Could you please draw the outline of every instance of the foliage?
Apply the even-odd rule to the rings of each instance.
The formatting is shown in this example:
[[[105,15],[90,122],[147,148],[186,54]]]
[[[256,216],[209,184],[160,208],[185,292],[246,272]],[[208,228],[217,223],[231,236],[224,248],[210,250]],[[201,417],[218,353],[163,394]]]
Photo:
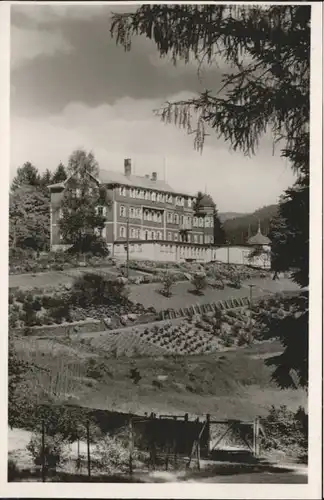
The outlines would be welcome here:
[[[192,277],[191,283],[193,284],[194,288],[194,292],[198,295],[202,295],[204,289],[205,290],[206,289],[208,284],[207,282],[206,275],[203,273],[195,273]]]
[[[128,291],[123,282],[107,280],[103,275],[91,273],[86,273],[81,277],[76,279],[71,290],[71,298],[72,304],[82,307],[105,305],[106,304],[127,304],[127,295]]]
[[[163,274],[162,280],[162,284],[163,286],[161,292],[164,296],[169,297],[171,297],[172,293],[172,286],[174,285],[175,281],[175,276],[172,274],[168,272],[167,272]]]
[[[9,213],[9,237],[10,243],[13,247],[28,248],[38,251],[49,248],[49,226],[50,222],[49,203],[48,197],[41,190],[31,186],[24,185],[16,188],[10,196]]]
[[[46,435],[45,438],[44,455],[45,469],[55,468],[63,463],[68,458],[64,452],[64,447],[63,436],[60,434],[56,434],[52,436]],[[33,457],[35,465],[42,466],[42,455],[43,451],[42,446],[42,436],[37,433],[32,436],[27,448]]]
[[[202,202],[204,195],[201,191],[198,191],[195,201],[193,205],[193,209],[195,214],[198,215],[204,215],[205,213],[204,208],[205,208]]]
[[[245,154],[254,153],[260,137],[270,128],[275,141],[284,141],[285,146],[281,154],[291,159],[295,169],[308,168],[308,150],[310,51],[310,6],[272,5],[268,6],[184,5],[143,5],[133,13],[114,14],[110,33],[126,50],[130,50],[132,37],[140,34],[154,41],[161,56],[171,55],[174,65],[181,59],[186,63],[192,60],[209,65],[222,61],[231,72],[224,74],[222,87],[214,97],[209,91],[203,92],[196,98],[166,104],[158,113],[166,123],[173,121],[191,133],[195,132],[195,148],[202,150],[207,127],[214,129],[216,133],[230,143],[235,150],[242,150]],[[193,113],[198,117],[195,130],[191,122]],[[303,158],[296,158],[296,151],[303,152]]]
[[[292,188],[287,189],[279,204],[279,212],[278,217],[272,220],[270,232],[269,236],[272,242],[271,254],[272,266],[273,270],[279,272],[287,270],[293,270],[292,277],[300,286],[307,286],[309,279],[309,176],[300,176]]]
[[[281,450],[288,454],[295,456],[303,461],[307,461],[308,451],[308,416],[303,408],[300,407],[295,413],[289,410],[284,404],[278,408],[272,405],[266,418],[262,419],[262,424],[265,435],[262,445],[266,450],[270,449]]]
[[[52,177],[51,181],[53,184],[63,182],[67,179],[67,173],[64,165],[60,162],[60,163],[54,172]]]
[[[128,429],[121,429],[117,435],[107,435],[97,444],[96,455],[98,458],[95,463],[99,469],[109,473],[126,473],[129,469],[129,457],[130,459]],[[139,464],[142,453],[135,449],[132,454],[132,461],[134,467]]]
[[[23,402],[24,399],[22,391],[20,387],[21,383],[24,379],[24,377],[30,368],[28,364],[18,358],[14,345],[14,339],[10,334],[9,338],[8,361],[8,415],[9,425],[12,426],[23,416],[24,407]]]
[[[207,132],[212,129],[235,149],[247,154],[254,154],[261,138],[267,132],[271,132],[274,144],[280,143],[281,155],[289,160],[293,169],[300,176],[294,187],[286,192],[285,201],[281,206],[280,215],[286,224],[287,236],[282,245],[282,237],[278,238],[279,242],[275,247],[277,262],[294,268],[294,279],[301,284],[308,284],[308,272],[309,212],[308,208],[309,186],[309,105],[310,77],[310,19],[311,7],[307,5],[273,5],[261,6],[239,5],[142,5],[133,13],[114,14],[110,33],[126,50],[130,50],[133,35],[142,35],[154,41],[161,56],[171,55],[175,64],[180,60],[188,63],[192,58],[200,64],[212,65],[221,59],[229,71],[223,75],[223,84],[216,96],[207,90],[192,99],[166,103],[157,113],[165,123],[174,123],[195,136],[194,145],[197,150],[202,151]],[[301,384],[305,382],[305,351],[296,352],[296,346],[304,347],[305,341],[294,344],[294,336],[281,337],[286,348],[277,372],[279,382],[281,372],[284,377],[280,384],[285,385],[286,364],[296,366],[296,361],[289,357],[293,352],[302,364],[299,369]],[[308,333],[306,322],[307,316],[302,312],[302,319],[294,318],[289,326],[302,340]],[[282,254],[293,255],[290,262]],[[194,126],[192,119],[194,115],[197,119]]]
[[[309,354],[308,341],[308,323],[309,319],[308,310],[308,294],[304,294],[296,298],[290,298],[285,300],[287,312],[283,315],[277,310],[276,312],[270,311],[261,313],[259,319],[263,324],[264,337],[269,339],[278,338],[282,343],[285,349],[281,355],[267,359],[266,364],[276,367],[273,373],[273,378],[281,388],[286,388],[291,387],[296,388],[299,386],[307,388],[308,384],[308,358]]]
[[[245,244],[248,238],[256,233],[258,229],[258,222],[260,222],[262,233],[270,237],[269,234],[269,229],[272,219],[277,216],[278,210],[278,205],[269,205],[255,211],[255,212],[246,215],[242,215],[229,219],[224,222],[224,228],[227,239],[231,244]]]
[[[102,237],[95,234],[86,234],[81,236],[75,242],[67,251],[68,253],[73,254],[79,254],[81,253],[86,254],[90,254],[94,256],[109,256],[109,251],[106,242]]]
[[[226,243],[226,233],[223,225],[220,219],[216,205],[215,206],[213,214],[214,234],[214,244],[216,244],[221,245]]]
[[[90,247],[95,244],[97,248],[102,248],[102,239],[99,243],[96,238],[101,236],[105,223],[105,219],[104,212],[107,208],[107,195],[100,187],[96,178],[98,174],[98,165],[92,153],[87,153],[82,150],[76,150],[71,155],[69,159],[67,170],[70,176],[69,181],[65,188],[61,205],[62,212],[62,216],[59,221],[60,231],[64,241],[68,244],[72,244],[75,251],[80,252],[88,252]]]
[[[18,167],[16,175],[11,185],[11,191],[13,192],[20,188],[28,186],[35,188],[40,186],[40,182],[41,180],[40,175],[37,168],[29,162],[25,162],[22,167]]]
[[[96,380],[100,380],[104,378],[107,374],[111,376],[111,374],[108,369],[106,365],[103,363],[98,363],[97,359],[91,358],[88,362],[86,372],[86,376],[90,378],[92,378]]]

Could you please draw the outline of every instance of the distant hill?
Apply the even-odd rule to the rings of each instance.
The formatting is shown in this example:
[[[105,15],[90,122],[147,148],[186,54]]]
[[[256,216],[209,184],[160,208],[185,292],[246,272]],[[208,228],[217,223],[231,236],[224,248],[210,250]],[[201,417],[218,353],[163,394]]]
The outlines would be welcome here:
[[[221,221],[223,223],[228,220],[233,219],[238,217],[242,217],[248,214],[244,213],[232,212],[226,212],[222,213],[222,212],[218,214]]]
[[[251,236],[257,232],[258,226],[258,222],[260,221],[261,230],[264,235],[267,235],[269,231],[270,221],[277,213],[278,209],[278,205],[270,205],[261,208],[250,214],[240,215],[236,217],[225,219],[223,224],[227,239],[231,244],[238,244],[245,243],[249,236],[249,231]]]

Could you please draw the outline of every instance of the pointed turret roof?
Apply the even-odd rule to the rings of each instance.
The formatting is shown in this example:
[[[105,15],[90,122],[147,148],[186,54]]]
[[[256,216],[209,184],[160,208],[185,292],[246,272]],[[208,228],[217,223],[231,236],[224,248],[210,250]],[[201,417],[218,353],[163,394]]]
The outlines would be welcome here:
[[[268,245],[272,242],[271,241],[268,237],[263,235],[261,231],[260,222],[259,220],[258,225],[258,230],[256,234],[248,239],[248,244],[251,245]]]

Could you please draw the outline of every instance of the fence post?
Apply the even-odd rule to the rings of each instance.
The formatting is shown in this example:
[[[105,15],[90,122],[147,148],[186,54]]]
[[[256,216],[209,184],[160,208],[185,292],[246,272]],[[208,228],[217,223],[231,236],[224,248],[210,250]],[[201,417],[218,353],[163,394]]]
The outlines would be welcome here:
[[[207,414],[206,417],[207,436],[207,453],[209,456],[210,452],[210,444],[211,440],[210,431],[210,414]]]
[[[91,466],[90,447],[90,424],[88,419],[86,424],[87,440],[87,461],[88,473],[88,477],[91,477]]]
[[[41,471],[42,475],[42,482],[45,482],[45,423],[43,418],[42,420],[42,448],[41,455],[42,467]]]
[[[257,417],[256,420],[256,432],[255,430],[256,436],[256,456],[258,457],[260,454],[260,426],[259,417]]]
[[[199,471],[200,469],[200,438],[198,438],[197,447],[197,465]]]
[[[131,477],[133,473],[133,464],[132,460],[133,456],[133,424],[132,419],[130,416],[129,425],[129,473]]]
[[[256,456],[256,419],[254,419],[253,422],[253,455]]]
[[[176,426],[174,430],[173,438],[173,442],[174,460],[174,467],[176,470],[177,466],[177,441],[176,436],[177,424],[175,424]],[[174,417],[175,422],[177,422],[177,417]]]

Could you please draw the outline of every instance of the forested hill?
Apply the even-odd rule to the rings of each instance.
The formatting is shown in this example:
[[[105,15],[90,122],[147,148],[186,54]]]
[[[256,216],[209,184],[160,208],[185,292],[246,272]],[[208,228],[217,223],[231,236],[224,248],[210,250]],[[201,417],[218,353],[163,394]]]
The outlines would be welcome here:
[[[258,227],[258,222],[260,219],[261,230],[264,235],[267,235],[269,231],[270,221],[277,213],[278,205],[270,205],[259,209],[252,213],[238,216],[233,218],[228,217],[229,213],[225,214],[219,214],[221,219],[224,221],[223,224],[228,242],[234,244],[238,244],[245,243],[249,236],[249,226],[250,228],[250,236],[254,235],[257,231]]]

